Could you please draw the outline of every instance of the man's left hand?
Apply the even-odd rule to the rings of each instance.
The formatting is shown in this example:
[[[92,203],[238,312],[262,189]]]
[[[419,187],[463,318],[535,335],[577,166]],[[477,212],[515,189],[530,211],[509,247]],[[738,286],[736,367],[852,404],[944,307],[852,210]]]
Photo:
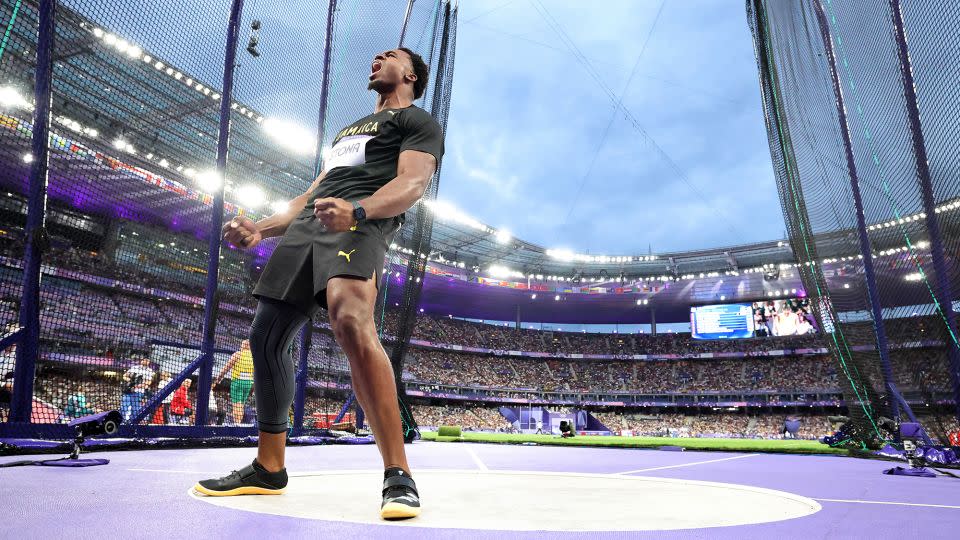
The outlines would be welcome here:
[[[343,199],[337,198],[321,198],[314,201],[314,214],[316,218],[325,228],[328,232],[344,232],[349,230],[357,224],[353,216],[353,205],[349,202]]]

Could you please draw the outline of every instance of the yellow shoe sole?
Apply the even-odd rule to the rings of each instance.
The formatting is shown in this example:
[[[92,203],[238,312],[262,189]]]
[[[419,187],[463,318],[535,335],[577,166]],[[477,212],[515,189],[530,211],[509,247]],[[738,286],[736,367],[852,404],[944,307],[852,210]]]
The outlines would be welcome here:
[[[388,503],[381,508],[381,519],[392,520],[407,519],[417,517],[421,512],[421,507],[412,507],[397,503]]]
[[[287,489],[270,489],[250,486],[237,488],[225,491],[216,491],[208,489],[199,484],[194,485],[194,490],[204,495],[216,497],[222,497],[244,495],[282,495]]]

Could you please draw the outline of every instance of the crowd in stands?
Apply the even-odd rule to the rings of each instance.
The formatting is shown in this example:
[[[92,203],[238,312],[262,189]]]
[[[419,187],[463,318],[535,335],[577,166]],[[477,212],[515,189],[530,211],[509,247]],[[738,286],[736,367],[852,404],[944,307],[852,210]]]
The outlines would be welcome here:
[[[834,360],[826,355],[763,358],[642,361],[604,360],[575,360],[481,355],[433,349],[416,348],[411,350],[405,365],[405,380],[459,386],[555,392],[600,393],[689,393],[725,391],[734,392],[838,392],[840,387]],[[902,390],[918,389],[916,379],[920,376],[929,388],[944,390],[950,388],[945,355],[929,357],[896,352],[892,356],[898,384]]]
[[[90,370],[83,372],[41,372],[36,379],[34,401],[34,423],[66,423],[80,416],[111,410],[122,410],[124,399],[132,394],[124,392],[124,374],[113,372],[99,372]],[[161,407],[148,416],[144,424],[182,424],[192,422],[190,413],[196,406],[196,385],[190,383],[195,378],[189,378],[163,401]],[[255,392],[250,396],[245,404],[244,418],[237,421],[233,420],[230,404],[229,384],[221,384],[214,389],[209,405],[210,425],[251,424],[255,415]],[[324,415],[337,415],[344,403],[344,397],[328,397],[308,393],[305,409],[305,425],[310,426],[320,423]],[[169,382],[171,375],[165,372],[154,372],[152,378],[144,383],[146,391],[134,403],[136,410]],[[353,419],[351,412],[347,420]]]
[[[806,414],[802,415],[789,415],[772,413],[749,416],[741,414],[714,414],[697,416],[677,414],[649,414],[634,412],[627,413],[607,411],[592,414],[615,434],[624,434],[629,433],[635,436],[753,438],[773,439],[794,438],[784,430],[784,422],[788,417],[799,420],[800,427],[795,438],[808,439],[818,439],[833,433],[836,427],[829,422],[827,415]]]
[[[741,352],[745,350],[756,351],[822,347],[822,338],[816,335],[793,336],[770,339],[763,338],[733,341],[708,341],[692,339],[688,333],[644,334],[604,334],[549,331],[525,329],[470,322],[448,317],[420,316],[414,334],[413,338],[436,343],[449,343],[498,351],[539,351],[562,354],[590,354],[623,356],[636,354],[657,355],[687,355],[705,353]],[[397,333],[397,318],[387,318],[386,333],[393,335]]]
[[[599,393],[626,392],[632,393],[790,391],[836,391],[841,387],[835,362],[827,356],[750,357],[739,359],[668,360],[660,361],[557,359],[487,355],[414,347],[407,358],[405,378],[412,381],[470,387],[486,387],[553,392]],[[41,294],[42,354],[56,353],[121,361],[141,355],[149,356],[151,339],[195,345],[201,341],[202,312],[199,308],[167,300],[152,299],[85,286],[49,288]],[[944,354],[909,354],[905,350],[892,353],[896,381],[902,390],[918,389],[942,391],[951,387]],[[328,333],[315,333],[310,365],[347,372],[347,361]],[[248,331],[248,321],[242,314],[220,312],[216,346],[234,351]],[[4,308],[3,322],[14,321],[16,312]],[[479,324],[458,322],[478,330]],[[740,343],[741,347],[752,345],[757,339]],[[425,316],[424,321],[444,321]],[[13,307],[9,298],[4,306]]]
[[[593,412],[594,416],[616,435],[679,437],[720,437],[777,439],[791,437],[784,433],[784,418],[795,418],[801,423],[797,438],[816,439],[833,432],[837,426],[830,423],[825,414],[798,414],[772,413],[706,414],[650,413],[627,410],[608,409]],[[33,421],[43,423],[65,423],[77,417],[102,411],[120,409],[123,397],[121,380],[124,375],[117,373],[89,372],[83,374],[47,371],[40,374],[36,380]],[[475,404],[439,405],[413,404],[413,409],[419,424],[426,430],[445,425],[461,426],[465,430],[510,432],[516,429],[500,413],[497,407]],[[190,414],[184,415],[184,407],[191,410],[196,404],[195,385],[184,384],[147,417],[146,424],[174,424],[193,423]],[[329,427],[345,402],[343,395],[320,395],[310,392],[307,397],[304,426],[318,428]],[[210,406],[210,425],[232,424],[227,386],[222,385],[214,391]],[[946,433],[956,432],[958,427],[954,419],[947,415],[920,419],[932,434],[941,429]],[[166,384],[169,374],[160,372],[151,380],[145,400]],[[254,396],[247,401],[244,424],[252,423],[255,413]],[[352,408],[342,420],[349,422],[355,421]],[[177,406],[177,398],[185,401],[184,406]]]
[[[49,266],[122,281],[126,285],[123,290],[106,288],[68,279],[54,279],[43,290],[43,318],[50,332],[96,341],[108,341],[118,333],[126,338],[110,345],[115,349],[139,345],[151,338],[191,341],[200,338],[201,307],[152,297],[138,296],[129,290],[129,286],[139,286],[187,294],[198,298],[204,296],[195,273],[173,265],[169,260],[142,253],[136,260],[118,263],[104,253],[71,246],[65,240],[54,244],[44,255],[44,263]],[[631,355],[636,354],[684,354],[741,352],[745,347],[752,351],[821,346],[818,336],[797,336],[736,342],[692,340],[688,334],[589,334],[518,329],[468,322],[452,318],[421,316],[418,321],[413,338],[438,343],[454,344],[503,351],[538,351],[567,354]],[[6,272],[0,282],[0,298],[14,303],[0,318],[9,319],[14,312],[15,300],[19,289],[18,273]],[[249,291],[253,284],[251,279],[221,291],[221,301],[252,308],[253,299],[237,291]],[[22,241],[11,233],[0,237],[0,255],[14,260],[22,257]],[[222,316],[220,322],[228,326],[227,333],[233,336],[244,336],[250,319],[247,313],[240,321],[226,322]],[[397,317],[388,311],[385,331],[387,335],[397,335]],[[178,238],[181,244],[195,242],[193,238]],[[235,276],[228,281],[235,282],[241,279]]]
[[[537,351],[561,354],[646,355],[691,355],[703,353],[758,352],[773,350],[823,347],[822,337],[817,335],[791,336],[742,340],[694,340],[687,333],[647,334],[598,334],[522,329],[470,322],[447,317],[419,316],[413,338],[421,340],[501,351]],[[125,288],[109,288],[73,280],[56,278],[43,288],[43,317],[49,333],[97,342],[107,341],[115,349],[131,346],[142,346],[146,340],[159,338],[187,342],[198,342],[202,324],[202,306],[136,295]],[[148,254],[136,262],[117,263],[104,253],[73,247],[63,239],[44,253],[44,263],[49,266],[122,281],[126,286],[137,285],[202,297],[203,293],[197,286],[197,274]],[[19,289],[19,272],[3,272],[0,281],[0,324],[14,317]],[[246,335],[251,315],[221,310],[218,346],[229,346],[227,340]],[[16,259],[22,256],[22,243],[14,233],[0,234],[0,256]],[[248,295],[221,291],[221,300],[250,308],[254,302]],[[385,319],[385,335],[397,335],[397,316],[389,310]],[[181,244],[196,243],[195,238],[171,235]],[[916,335],[915,321],[905,321],[909,335]],[[889,334],[898,336],[898,324],[890,324]],[[252,279],[232,290],[252,288]]]
[[[84,373],[65,373],[41,372],[35,379],[33,421],[37,423],[66,423],[81,416],[112,410],[128,413],[125,402],[130,402],[134,413],[169,381],[169,373],[156,373],[146,385],[145,392],[130,393],[126,391],[122,373],[89,371]],[[192,423],[190,416],[196,405],[196,387],[188,382],[175,389],[145,420],[143,424],[181,424]],[[213,392],[209,405],[210,424],[219,425],[232,422],[229,416],[229,393],[226,387],[220,387]]]
[[[414,332],[414,339],[499,351],[492,355],[413,347],[407,358],[404,379],[425,384],[496,388],[521,398],[525,392],[624,393],[775,392],[818,391],[839,392],[844,378],[829,356],[748,356],[774,350],[823,347],[820,335],[721,341],[694,340],[687,334],[595,334],[519,329],[421,314]],[[146,272],[129,262],[119,264],[102,252],[88,251],[59,241],[44,254],[44,265],[120,281],[125,285],[117,287],[66,277],[45,276],[41,294],[41,364],[54,364],[51,357],[69,355],[75,364],[88,356],[114,369],[72,378],[60,371],[41,372],[36,389],[37,408],[48,422],[65,421],[88,412],[122,408],[122,371],[138,358],[151,356],[150,342],[156,340],[195,345],[201,343],[203,306],[144,294],[129,286],[147,287],[201,297],[195,273],[185,279],[183,270],[149,257],[139,262],[155,271]],[[691,418],[643,418],[624,415],[619,428],[639,432],[682,428],[695,436],[720,432],[770,435],[779,425],[768,417]],[[942,391],[950,388],[945,356],[940,349],[920,348],[914,351],[895,351],[891,353],[896,381],[901,390]],[[496,409],[455,406],[423,406],[423,423],[453,423],[476,429],[503,429],[505,424]],[[234,351],[249,332],[250,312],[220,309],[215,340],[218,347]],[[348,363],[328,332],[315,333],[309,362],[313,369],[346,373]],[[20,298],[20,273],[8,265],[0,268],[0,326],[16,321]],[[748,358],[639,361],[622,358],[633,354],[690,356],[698,353],[747,353]],[[504,351],[534,351],[551,353],[610,355],[621,359],[593,359],[535,358],[506,355]],[[230,409],[226,387],[219,387],[211,400],[211,421],[223,423]],[[341,405],[337,399],[319,398],[308,403],[308,417],[316,421]],[[924,322],[909,320],[890,324],[890,335],[916,340]],[[239,281],[220,300],[249,308],[254,304],[250,297],[234,291],[249,290],[251,283]],[[22,242],[0,234],[0,256],[12,261],[22,257]],[[396,313],[386,313],[384,333],[389,336],[398,334]],[[195,404],[195,387],[183,389],[184,399]],[[154,391],[165,376],[159,372],[144,395]],[[151,417],[150,422],[172,422],[169,413]]]
[[[593,415],[616,435],[675,437],[699,437],[748,438],[779,439],[795,437],[784,433],[784,421],[788,418],[799,420],[800,427],[795,438],[806,439],[818,439],[834,432],[835,428],[824,414],[789,414],[771,413],[755,415],[731,414],[688,415],[678,414],[650,414],[622,411],[593,411]],[[446,425],[457,426],[469,431],[497,431],[504,432],[517,430],[495,408],[476,405],[414,405],[413,410],[420,426],[425,429],[431,429]]]
[[[435,428],[446,425],[457,426],[469,431],[508,431],[511,425],[500,413],[496,408],[475,406],[441,405],[414,405],[413,410],[418,423],[423,428]]]

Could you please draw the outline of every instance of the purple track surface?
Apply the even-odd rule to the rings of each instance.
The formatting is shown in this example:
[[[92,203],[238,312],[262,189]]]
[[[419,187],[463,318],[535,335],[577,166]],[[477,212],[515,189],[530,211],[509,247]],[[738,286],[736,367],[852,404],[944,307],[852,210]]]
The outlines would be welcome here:
[[[0,525],[0,538],[249,538],[299,538],[308,537],[351,539],[475,538],[492,540],[556,538],[598,539],[617,538],[806,538],[960,538],[960,479],[892,477],[880,473],[892,463],[833,456],[808,456],[703,452],[667,452],[652,450],[493,445],[419,442],[407,448],[414,475],[418,469],[453,469],[476,470],[484,466],[492,470],[615,473],[645,469],[637,475],[743,484],[780,490],[816,499],[823,510],[806,517],[766,524],[673,531],[582,533],[490,531],[401,527],[312,520],[253,513],[215,506],[189,497],[186,492],[196,480],[224,473],[249,463],[255,452],[250,448],[98,452],[94,456],[110,458],[110,465],[80,469],[29,467],[0,469],[0,504],[5,510]],[[287,465],[289,471],[373,469],[380,465],[376,446],[331,446],[289,447]],[[23,456],[0,457],[0,462],[23,460]]]

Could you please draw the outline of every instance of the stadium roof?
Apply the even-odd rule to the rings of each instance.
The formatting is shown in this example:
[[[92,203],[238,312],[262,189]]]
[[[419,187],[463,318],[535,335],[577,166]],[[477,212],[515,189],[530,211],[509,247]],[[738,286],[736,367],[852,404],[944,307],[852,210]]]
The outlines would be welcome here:
[[[62,5],[57,10],[53,111],[55,131],[92,148],[110,148],[118,159],[207,192],[215,188],[218,180],[209,173],[215,163],[222,81],[202,81],[194,75],[178,68],[173,61],[159,57]],[[247,183],[262,187],[264,194],[242,202],[247,204],[288,199],[303,192],[313,177],[315,140],[303,140],[312,135],[272,119],[245,103],[233,102],[228,189],[234,197],[241,195],[238,188]],[[28,100],[34,72],[37,17],[36,7],[27,5],[20,12],[3,58],[6,98],[15,99],[15,93]]]

